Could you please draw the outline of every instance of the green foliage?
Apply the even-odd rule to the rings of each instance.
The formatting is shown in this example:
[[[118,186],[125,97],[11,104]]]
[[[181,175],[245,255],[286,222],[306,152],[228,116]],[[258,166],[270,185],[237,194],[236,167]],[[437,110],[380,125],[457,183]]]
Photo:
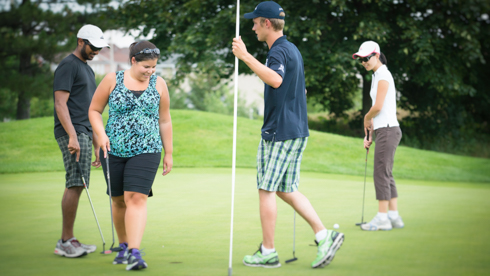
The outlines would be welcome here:
[[[368,93],[370,85],[370,74],[350,57],[364,40],[376,40],[389,60],[388,64],[401,95],[399,106],[411,112],[402,127],[423,149],[447,142],[442,138],[451,133],[455,143],[460,143],[474,132],[489,133],[490,103],[490,91],[486,81],[490,72],[489,62],[490,46],[490,2],[486,0],[430,0],[426,1],[410,0],[372,0],[298,1],[287,0],[279,2],[286,12],[285,33],[303,54],[309,101],[320,103],[332,116],[345,118],[347,111],[354,107],[354,99],[359,87],[358,73],[364,78],[363,114],[370,105]],[[204,1],[195,0],[183,1],[165,0],[156,2],[136,0],[126,2],[114,16],[129,29],[143,26],[143,34],[148,34],[151,29],[155,29],[154,41],[161,49],[165,49],[165,55],[178,54],[178,76],[182,77],[201,68],[195,64],[205,64],[221,76],[228,77],[232,72],[234,57],[230,50],[232,39],[235,35],[235,1],[218,0]],[[240,33],[249,50],[259,61],[264,61],[268,49],[264,43],[257,41],[251,21],[242,18],[240,22]],[[258,2],[241,2],[241,13],[252,11]],[[240,66],[240,72],[251,73],[247,66]]]
[[[171,87],[169,87],[170,107],[171,110],[176,109],[187,109],[189,108],[186,102],[186,98],[187,94],[183,92],[182,93],[179,89],[175,89]]]
[[[11,91],[10,89],[1,87],[3,88],[0,88],[0,119],[3,120],[10,120],[11,118],[15,118],[15,112],[16,100],[17,100],[15,96]]]
[[[213,71],[203,65],[199,73],[188,75],[184,83],[179,86],[175,89],[169,89],[171,109],[191,109],[229,115],[233,115],[234,109],[234,91],[229,82],[220,78],[220,76]],[[239,95],[237,101],[237,115],[250,118],[250,110],[253,110],[253,116],[258,117],[258,109],[252,105],[247,105],[246,100]],[[184,87],[188,85],[190,89],[184,89]]]
[[[45,99],[41,99],[34,96],[31,100],[31,114],[30,112],[31,118],[33,118],[51,116],[53,116],[54,110],[54,102],[52,98]]]
[[[474,1],[437,1],[433,3],[426,1],[409,1],[410,5],[406,7],[391,7],[388,12],[403,11],[412,17],[397,16],[396,24],[392,28],[396,35],[389,37],[385,53],[393,61],[389,67],[397,81],[397,87],[402,96],[399,106],[411,112],[410,116],[401,122],[404,131],[412,141],[417,141],[421,148],[432,148],[457,147],[462,143],[467,143],[474,133],[490,134],[490,130],[486,126],[490,117],[490,109],[482,107],[490,104],[490,88],[484,84],[484,75],[490,75],[490,70],[487,64],[490,60],[490,21],[488,17],[490,10],[490,1]],[[486,13],[487,19],[483,19]]]
[[[235,35],[235,1],[199,1],[195,0],[187,1],[175,1],[166,0],[158,2],[136,1],[127,1],[115,15],[120,22],[125,22],[128,29],[135,28],[143,25],[143,35],[155,27],[155,37],[151,40],[166,51],[164,55],[179,54],[178,63],[179,70],[177,76],[182,78],[192,72],[201,71],[201,66],[194,66],[198,64],[206,64],[207,70],[212,70],[222,77],[229,77],[233,71],[234,56],[230,50],[232,39]],[[339,37],[338,32],[331,32],[331,25],[336,19],[324,20],[328,16],[331,5],[323,4],[307,5],[300,1],[288,1],[280,4],[287,10],[285,33],[291,41],[295,43],[303,54],[309,96],[322,103],[323,107],[338,116],[343,116],[344,112],[353,106],[352,97],[358,86],[358,81],[351,69],[350,55],[346,53],[345,48],[337,44],[343,41],[343,37]],[[258,60],[265,61],[268,49],[265,43],[257,41],[255,33],[251,30],[252,26],[251,20],[242,19],[240,23],[240,33],[249,50]],[[241,2],[241,12],[252,11],[257,2]],[[242,65],[239,70],[244,73],[251,73],[250,69]],[[323,45],[324,41],[333,42],[336,47]],[[137,20],[142,13],[145,22]]]
[[[228,86],[227,82],[222,82],[216,75],[206,74],[200,74],[196,75],[191,75],[187,77],[190,85],[190,91],[188,92],[180,91],[180,94],[186,94],[186,101],[191,107],[193,109],[229,115],[233,115],[234,109],[234,93],[233,88]],[[237,116],[248,117],[249,115],[249,110],[253,107],[248,107],[244,99],[238,96],[237,103]]]
[[[436,140],[432,136],[430,142],[426,141],[422,144],[415,134],[410,132],[410,128],[402,126],[403,137],[400,144],[405,146],[453,154],[462,155],[485,158],[490,158],[490,134],[478,133],[471,129],[467,129],[459,133],[459,137],[453,137],[450,133]],[[329,116],[324,113],[309,114],[309,128],[314,130],[338,134],[346,136],[357,137],[364,137],[364,131],[362,127],[363,121],[363,116],[358,112],[351,112],[347,118],[336,118]],[[410,120],[406,118],[403,122],[406,124]]]
[[[76,43],[76,34],[81,26],[89,22],[95,23],[104,30],[107,26],[116,27],[106,16],[104,9],[111,0],[70,0],[66,1],[52,0],[41,1],[35,0],[12,0],[10,6],[2,5],[0,12],[0,37],[2,44],[0,51],[0,79],[3,88],[0,93],[10,93],[17,98],[16,119],[26,119],[30,117],[30,100],[34,97],[44,99],[52,95],[52,74],[49,70],[49,63],[53,61],[57,54],[75,49]],[[3,116],[11,116],[11,111],[2,109],[1,112],[7,112]],[[1,98],[8,98],[4,94]]]
[[[343,118],[338,118],[333,116],[329,116],[324,113],[310,114],[308,116],[308,125],[310,129],[319,131],[332,133],[339,134],[344,136],[359,137],[364,137],[364,130],[362,126],[363,123],[362,116],[360,116],[360,112],[355,112]]]
[[[98,86],[105,76],[106,75],[100,75],[96,74],[95,77],[97,87]]]
[[[31,63],[30,74],[24,74],[19,72],[20,62],[15,56],[7,56],[0,64],[4,65],[0,69],[0,82],[3,86],[0,92],[0,98],[2,103],[0,109],[0,118],[4,118],[13,119],[17,117],[18,111],[16,107],[18,107],[20,92],[23,92],[22,96],[33,98],[36,98],[40,101],[45,101],[52,98],[52,91],[53,75],[47,63],[42,63],[37,60],[33,59]],[[34,110],[30,116],[37,117],[44,111]],[[33,107],[31,102],[29,104],[30,109]],[[38,106],[34,104],[34,108]],[[52,112],[48,115],[52,115]]]

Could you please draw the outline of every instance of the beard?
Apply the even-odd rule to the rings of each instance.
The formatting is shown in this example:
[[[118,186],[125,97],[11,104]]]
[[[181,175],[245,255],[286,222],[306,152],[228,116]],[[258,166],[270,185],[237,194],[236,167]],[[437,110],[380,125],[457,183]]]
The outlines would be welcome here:
[[[83,49],[82,47],[81,54],[82,58],[86,60],[92,60],[92,59],[89,55],[86,50],[86,47],[84,47]]]

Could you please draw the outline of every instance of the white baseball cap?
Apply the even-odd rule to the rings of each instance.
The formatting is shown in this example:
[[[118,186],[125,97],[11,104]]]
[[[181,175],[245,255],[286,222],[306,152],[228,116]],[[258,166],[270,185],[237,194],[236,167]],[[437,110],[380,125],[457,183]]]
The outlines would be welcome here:
[[[94,25],[89,24],[85,25],[78,31],[77,38],[85,39],[89,41],[92,45],[98,48],[101,48],[106,47],[110,48],[108,44],[105,42],[103,33],[101,29]]]
[[[380,48],[378,44],[376,42],[372,41],[367,41],[363,43],[362,43],[360,47],[358,52],[353,54],[351,58],[356,59],[356,56],[365,57],[373,53],[380,53]]]

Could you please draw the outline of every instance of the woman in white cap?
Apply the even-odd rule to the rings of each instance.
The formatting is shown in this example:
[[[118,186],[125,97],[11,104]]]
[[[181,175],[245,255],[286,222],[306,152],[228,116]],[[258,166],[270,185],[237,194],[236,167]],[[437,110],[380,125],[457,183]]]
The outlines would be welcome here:
[[[401,139],[402,133],[396,115],[396,91],[394,81],[392,76],[386,65],[387,63],[386,57],[381,53],[379,45],[373,41],[366,41],[360,46],[359,51],[351,56],[355,59],[358,59],[367,71],[373,71],[372,82],[370,93],[373,104],[369,111],[364,118],[364,127],[366,135],[364,139],[364,148],[368,149],[372,143],[372,132],[374,131],[376,135],[376,141],[374,161],[374,181],[376,193],[376,198],[379,203],[378,213],[369,223],[361,225],[361,229],[369,231],[384,230],[390,230],[393,228],[403,228],[404,224],[401,217],[398,213],[397,201],[398,195],[396,185],[392,173],[395,151]]]

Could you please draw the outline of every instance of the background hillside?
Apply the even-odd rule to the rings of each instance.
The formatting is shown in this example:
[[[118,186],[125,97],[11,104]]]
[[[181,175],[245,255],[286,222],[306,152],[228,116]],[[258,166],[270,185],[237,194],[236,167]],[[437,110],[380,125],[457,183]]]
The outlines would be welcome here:
[[[174,165],[176,169],[186,167],[231,167],[232,149],[232,129],[233,117],[213,113],[185,110],[172,110],[174,134]],[[61,154],[53,135],[53,116],[27,120],[0,123],[0,173],[42,172],[47,171],[63,171],[63,165],[61,161]],[[468,157],[422,150],[400,146],[397,151],[394,168],[394,174],[396,178],[465,182],[490,182],[490,159]],[[303,159],[302,166],[303,171],[319,172],[350,175],[364,175],[365,151],[362,147],[362,139],[312,131]],[[261,121],[238,118],[237,159],[237,168],[255,168],[255,157],[260,135]],[[368,158],[368,175],[372,170],[374,153],[371,149]]]

